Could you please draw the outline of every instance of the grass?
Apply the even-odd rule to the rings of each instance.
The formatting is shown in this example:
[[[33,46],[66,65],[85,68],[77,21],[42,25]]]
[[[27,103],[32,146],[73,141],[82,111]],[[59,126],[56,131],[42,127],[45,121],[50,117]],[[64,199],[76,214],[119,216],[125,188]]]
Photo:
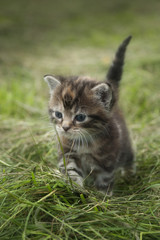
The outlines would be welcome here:
[[[160,127],[160,112],[159,108],[160,98],[159,91],[160,87],[159,26],[159,13],[160,1],[154,0],[150,3],[145,1],[98,1],[63,1],[54,1],[48,0],[44,2],[17,0],[6,0],[0,8],[0,46],[1,50],[0,61],[0,187],[0,239],[4,240],[53,239],[98,239],[117,240],[121,239],[150,240],[156,240],[160,239]],[[125,113],[127,122],[132,133],[133,142],[136,147],[137,174],[130,182],[126,179],[117,179],[113,197],[107,198],[90,189],[82,189],[77,186],[71,186],[56,170],[57,148],[57,141],[53,130],[50,126],[47,113],[48,89],[43,80],[43,75],[47,73],[53,73],[90,75],[100,80],[104,78],[108,65],[111,61],[116,48],[121,41],[131,33],[134,37],[128,48],[124,75],[121,87],[121,96],[120,103]]]

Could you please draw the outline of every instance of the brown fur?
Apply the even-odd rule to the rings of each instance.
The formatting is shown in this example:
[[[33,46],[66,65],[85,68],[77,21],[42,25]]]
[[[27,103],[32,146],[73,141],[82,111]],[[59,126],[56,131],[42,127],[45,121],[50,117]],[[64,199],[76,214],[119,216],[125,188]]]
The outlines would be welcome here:
[[[128,170],[133,171],[134,162],[133,164],[134,156],[129,135],[123,116],[118,106],[118,82],[121,76],[125,50],[130,38],[129,36],[121,45],[118,50],[114,61],[109,71],[107,80],[103,83],[87,77],[60,77],[55,78],[49,75],[45,76],[45,80],[47,81],[51,91],[51,96],[49,104],[49,113],[56,126],[61,142],[65,156],[67,169],[69,176],[76,182],[81,185],[85,182],[94,186],[100,191],[107,193],[112,188],[115,173],[118,168],[122,168]],[[63,157],[61,151],[59,151],[59,167],[62,172],[65,173],[65,168],[63,164]]]

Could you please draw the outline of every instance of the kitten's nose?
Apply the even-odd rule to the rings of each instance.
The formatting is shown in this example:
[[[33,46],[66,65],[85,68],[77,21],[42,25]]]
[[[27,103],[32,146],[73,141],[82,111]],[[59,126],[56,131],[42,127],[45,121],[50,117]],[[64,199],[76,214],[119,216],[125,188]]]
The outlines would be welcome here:
[[[64,131],[66,131],[67,132],[70,128],[70,126],[66,126],[68,125],[64,126],[66,125],[63,126]]]

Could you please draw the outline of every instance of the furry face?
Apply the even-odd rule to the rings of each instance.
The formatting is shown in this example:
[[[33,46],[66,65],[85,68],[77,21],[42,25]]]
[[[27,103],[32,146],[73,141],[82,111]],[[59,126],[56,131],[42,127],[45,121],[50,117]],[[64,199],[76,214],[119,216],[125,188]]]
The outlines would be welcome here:
[[[129,36],[119,47],[114,60],[108,72],[106,82],[99,82],[93,79],[86,77],[64,77],[60,76],[54,77],[50,75],[46,75],[44,78],[48,84],[50,89],[50,93],[49,112],[51,120],[56,125],[56,129],[59,135],[67,161],[67,170],[71,179],[82,186],[86,178],[95,187],[99,190],[105,192],[111,191],[111,189],[115,172],[119,167],[132,171],[133,169],[133,153],[127,129],[122,115],[117,105],[118,97],[118,92],[119,82],[121,78],[125,52],[127,46],[131,38]],[[59,153],[59,168],[64,174],[64,167],[61,153]]]
[[[61,78],[58,80],[50,76],[50,81],[55,81],[59,82],[56,88],[51,89],[51,97],[49,105],[49,111],[51,119],[55,122],[58,133],[67,137],[73,140],[79,139],[79,143],[87,144],[91,140],[93,135],[97,135],[105,131],[105,124],[110,116],[110,104],[112,97],[111,90],[108,84],[103,83],[99,83],[91,79],[80,77],[70,78],[61,80]],[[48,76],[44,77],[48,79]]]

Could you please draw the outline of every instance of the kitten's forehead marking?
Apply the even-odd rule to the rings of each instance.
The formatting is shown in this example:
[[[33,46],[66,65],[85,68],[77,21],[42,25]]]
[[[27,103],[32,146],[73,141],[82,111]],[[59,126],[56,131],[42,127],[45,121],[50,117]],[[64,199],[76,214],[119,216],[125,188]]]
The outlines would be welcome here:
[[[66,89],[65,87],[62,93],[62,99],[64,107],[64,108],[68,109],[72,109],[74,104],[75,104],[75,101],[76,95],[75,91],[71,89],[71,86],[68,86]]]
[[[62,93],[62,97],[64,98],[66,96],[70,96],[71,99],[74,99],[76,95],[75,90],[74,92],[71,88],[71,86],[68,86],[66,89],[65,87]]]

